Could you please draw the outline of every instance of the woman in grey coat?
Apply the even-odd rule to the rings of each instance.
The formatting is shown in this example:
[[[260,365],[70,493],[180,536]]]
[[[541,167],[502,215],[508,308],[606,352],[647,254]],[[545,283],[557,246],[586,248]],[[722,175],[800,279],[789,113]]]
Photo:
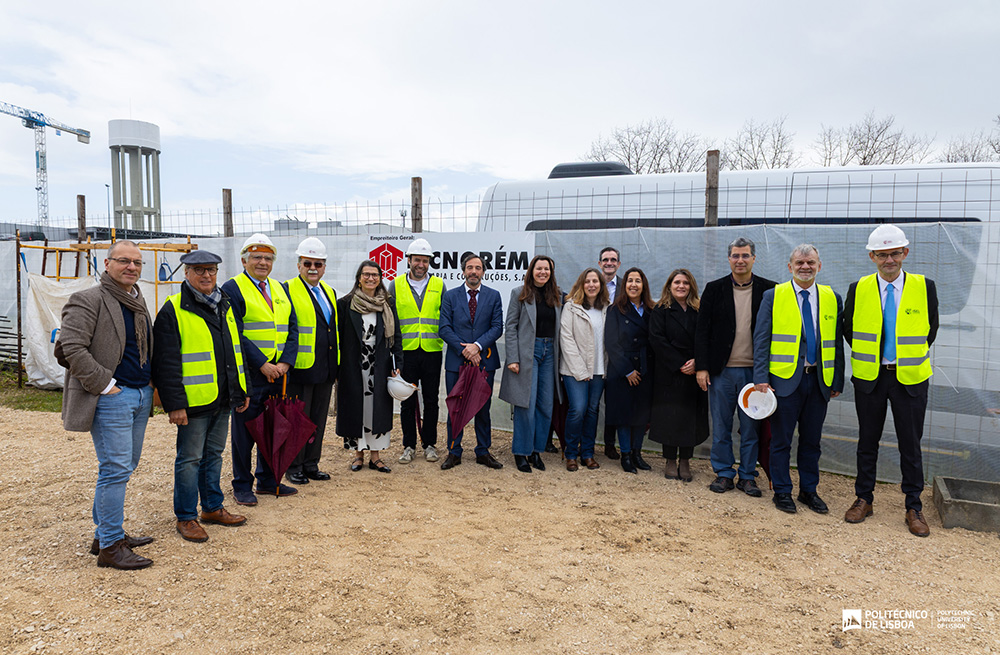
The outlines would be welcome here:
[[[514,406],[514,429],[511,449],[519,472],[530,473],[533,467],[539,470],[546,469],[539,453],[545,450],[552,414],[554,393],[558,393],[557,363],[559,356],[559,336],[561,313],[560,292],[555,279],[553,259],[539,254],[530,261],[523,288],[513,290],[508,307],[505,328],[506,369],[501,382],[499,397]]]

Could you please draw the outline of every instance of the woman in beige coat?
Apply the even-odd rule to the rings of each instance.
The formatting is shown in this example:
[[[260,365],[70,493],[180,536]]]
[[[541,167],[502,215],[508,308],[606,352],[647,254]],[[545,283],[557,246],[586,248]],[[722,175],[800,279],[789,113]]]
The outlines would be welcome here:
[[[579,276],[567,298],[561,318],[560,345],[562,356],[559,367],[566,392],[568,407],[566,422],[566,467],[570,472],[579,469],[578,459],[589,469],[600,468],[594,457],[599,402],[603,392],[605,367],[604,339],[604,322],[609,300],[608,291],[597,268],[588,268]]]

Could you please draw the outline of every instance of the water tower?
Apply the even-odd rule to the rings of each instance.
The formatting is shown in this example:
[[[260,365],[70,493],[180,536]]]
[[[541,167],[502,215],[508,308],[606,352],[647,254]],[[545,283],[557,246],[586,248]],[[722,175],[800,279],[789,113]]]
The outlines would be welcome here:
[[[159,163],[160,145],[160,130],[158,126],[147,122],[131,120],[110,120],[108,124],[109,146],[111,151],[114,211],[114,224],[117,229],[122,228],[156,231],[162,231],[161,215]]]

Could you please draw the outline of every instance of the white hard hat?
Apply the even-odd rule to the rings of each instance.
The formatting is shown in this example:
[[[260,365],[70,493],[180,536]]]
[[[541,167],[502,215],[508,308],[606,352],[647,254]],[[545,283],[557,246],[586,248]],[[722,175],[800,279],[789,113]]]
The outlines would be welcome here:
[[[266,248],[276,255],[276,248],[269,238],[265,234],[259,233],[255,233],[248,238],[244,243],[240,254],[242,255],[249,251],[252,252],[261,251]]]
[[[741,390],[738,396],[738,405],[743,412],[753,419],[757,420],[761,420],[768,417],[776,410],[777,404],[776,396],[770,388],[764,392],[756,392],[754,383],[748,383]]]
[[[406,381],[399,375],[388,378],[387,385],[390,395],[397,400],[403,401],[412,395],[417,388],[417,386]]]
[[[883,224],[874,229],[869,236],[867,247],[868,251],[889,250],[907,246],[909,243],[903,231],[895,225],[889,224]]]
[[[315,237],[308,237],[301,242],[295,252],[296,256],[318,259],[327,259],[327,250],[325,244],[319,239]]]
[[[417,255],[432,257],[434,253],[428,241],[422,238],[418,238],[410,244],[406,252],[406,256]]]

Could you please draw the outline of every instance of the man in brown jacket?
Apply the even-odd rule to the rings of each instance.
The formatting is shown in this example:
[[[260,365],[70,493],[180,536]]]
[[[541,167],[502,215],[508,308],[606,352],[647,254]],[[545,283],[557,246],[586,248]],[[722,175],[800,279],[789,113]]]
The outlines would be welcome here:
[[[123,528],[126,485],[139,460],[153,395],[151,376],[152,329],[145,302],[137,284],[142,268],[142,253],[132,241],[118,241],[109,249],[99,286],[72,294],[63,309],[59,344],[68,366],[64,387],[62,414],[64,428],[69,431],[90,431],[99,463],[98,477],[92,511],[96,530],[91,552],[98,555],[98,566],[129,570],[143,568],[152,564],[151,560],[135,554],[131,549],[154,541],[151,537],[129,537]]]

